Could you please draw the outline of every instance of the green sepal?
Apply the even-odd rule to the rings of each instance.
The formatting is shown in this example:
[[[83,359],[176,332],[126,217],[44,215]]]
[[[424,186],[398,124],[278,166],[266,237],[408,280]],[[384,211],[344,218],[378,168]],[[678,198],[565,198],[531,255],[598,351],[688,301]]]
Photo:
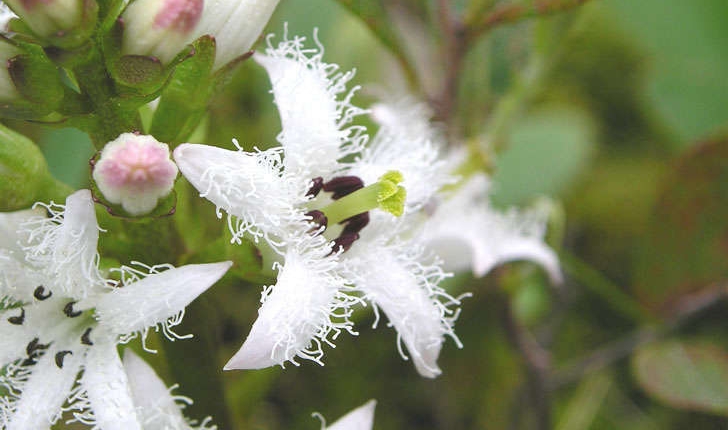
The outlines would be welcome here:
[[[169,82],[162,92],[159,104],[152,121],[150,132],[157,140],[166,142],[173,147],[177,144],[185,141],[196,128],[204,116],[208,102],[214,91],[211,78],[211,74],[215,56],[215,40],[209,36],[203,36],[192,43],[194,53],[177,66]]]
[[[28,208],[36,201],[63,201],[72,191],[69,187],[61,183],[51,176],[45,158],[37,146],[28,138],[0,124],[0,211],[10,211]]]
[[[29,44],[18,44],[24,53],[9,59],[7,63],[8,72],[16,88],[25,99],[34,104],[38,104],[38,111],[52,112],[58,105],[63,97],[63,89],[58,72],[56,67],[45,54],[40,46]]]

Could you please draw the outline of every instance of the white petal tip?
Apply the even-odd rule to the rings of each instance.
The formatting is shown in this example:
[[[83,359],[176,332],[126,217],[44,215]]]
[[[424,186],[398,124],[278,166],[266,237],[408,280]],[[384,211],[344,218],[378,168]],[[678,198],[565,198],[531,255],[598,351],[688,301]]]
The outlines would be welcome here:
[[[261,369],[280,364],[271,358],[271,349],[266,346],[267,342],[252,342],[249,337],[234,356],[230,358],[223,368],[223,370],[242,370]]]
[[[326,430],[371,430],[373,426],[375,409],[377,404],[376,400],[372,399],[367,402],[363,405],[345,415],[335,422],[326,428]]]

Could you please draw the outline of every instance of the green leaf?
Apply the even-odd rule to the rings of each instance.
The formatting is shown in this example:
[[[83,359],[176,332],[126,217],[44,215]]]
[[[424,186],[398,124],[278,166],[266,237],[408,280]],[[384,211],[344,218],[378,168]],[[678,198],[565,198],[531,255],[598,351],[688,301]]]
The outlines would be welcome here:
[[[712,344],[692,342],[669,341],[649,345],[637,351],[632,360],[633,373],[639,384],[649,395],[675,408],[708,412],[728,416],[728,353]]]
[[[590,119],[581,111],[558,108],[535,113],[523,119],[513,127],[509,146],[496,161],[497,169],[493,178],[494,186],[492,198],[497,205],[521,204],[539,195],[558,196],[568,188],[587,165],[594,146]]]
[[[684,294],[698,290],[728,276],[728,247],[725,242],[728,237],[728,139],[703,142],[678,159],[660,186],[661,191],[648,220],[646,233],[638,254],[634,283],[637,296],[648,305],[659,306],[665,305]]]
[[[152,122],[151,134],[160,141],[171,144],[184,142],[189,135],[193,133],[204,116],[206,107],[209,99],[212,94],[213,87],[210,76],[215,56],[215,42],[213,38],[204,36],[193,43],[194,54],[177,66],[171,79],[163,92]]]
[[[655,108],[678,133],[686,144],[705,135],[720,126],[728,124],[728,81],[725,77],[728,73],[728,35],[725,31],[725,23],[728,16],[728,3],[723,0],[704,0],[697,3],[678,0],[611,0],[612,9],[620,20],[631,32],[631,36],[648,50],[652,74],[647,95]]]

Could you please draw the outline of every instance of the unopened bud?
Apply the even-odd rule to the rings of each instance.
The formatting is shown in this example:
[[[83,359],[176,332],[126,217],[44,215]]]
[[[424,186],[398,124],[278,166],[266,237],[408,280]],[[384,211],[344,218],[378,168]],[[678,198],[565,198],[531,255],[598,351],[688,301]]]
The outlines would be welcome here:
[[[137,55],[154,57],[164,64],[171,62],[184,47],[195,39],[195,31],[203,11],[203,0],[138,0],[129,5],[122,16],[124,27],[122,50],[122,55]]]
[[[247,53],[258,38],[263,29],[269,20],[277,5],[279,0],[209,0],[205,2],[201,21],[198,26],[196,33],[197,37],[205,35],[212,35],[216,41],[216,52],[214,69],[218,69],[235,59]]]
[[[83,0],[4,0],[8,5],[36,35],[54,45],[64,48],[77,47],[86,40],[93,30],[96,23],[98,7],[95,1]]]
[[[168,195],[172,190],[178,170],[174,162],[170,160],[169,148],[166,144],[158,142],[154,137],[146,135],[138,135],[131,133],[124,133],[104,147],[98,161],[94,164],[93,177],[99,190],[110,203],[120,204],[125,211],[132,215],[143,215],[152,211],[157,205],[159,199]]]
[[[20,118],[24,119],[37,118],[52,112],[59,104],[63,96],[63,91],[56,67],[47,57],[42,47],[34,44],[19,43],[0,35],[0,116],[12,118]]]

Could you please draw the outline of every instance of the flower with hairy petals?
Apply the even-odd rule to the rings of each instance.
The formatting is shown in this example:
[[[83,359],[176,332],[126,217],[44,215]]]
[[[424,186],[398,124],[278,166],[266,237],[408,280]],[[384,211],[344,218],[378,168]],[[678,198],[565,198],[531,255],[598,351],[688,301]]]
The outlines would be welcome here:
[[[95,164],[93,171],[93,177],[100,191],[109,202],[122,205],[123,209],[132,215],[141,215],[151,212],[156,206],[159,199],[168,195],[172,190],[178,170],[174,162],[170,159],[169,149],[166,144],[158,142],[154,137],[147,135],[139,135],[132,133],[123,133],[114,140],[106,144],[102,151],[99,159]]]
[[[303,38],[292,38],[253,58],[268,71],[281,120],[280,147],[258,152],[230,151],[211,146],[182,144],[173,153],[182,175],[210,201],[227,214],[234,240],[246,237],[264,241],[282,256],[277,283],[264,289],[258,318],[240,350],[227,362],[226,369],[260,368],[292,361],[297,357],[321,362],[322,344],[329,344],[341,330],[352,332],[349,317],[352,305],[368,300],[383,310],[398,331],[400,350],[404,344],[422,376],[433,377],[440,373],[435,363],[446,334],[455,338],[452,326],[460,303],[436,286],[446,275],[412,235],[407,221],[397,222],[391,213],[402,214],[404,220],[420,219],[422,206],[449,177],[442,173],[436,146],[428,136],[412,136],[412,129],[381,129],[369,148],[364,148],[367,138],[363,128],[349,125],[353,117],[365,111],[350,104],[353,91],[345,88],[352,75],[322,61],[323,50],[303,48]],[[354,203],[374,186],[395,194],[401,205],[397,210],[373,210],[376,206],[342,216],[333,216],[333,206],[353,197]],[[405,187],[395,185],[403,180]]]
[[[0,315],[0,367],[6,368],[0,380],[8,393],[0,399],[0,422],[5,430],[47,429],[66,411],[72,411],[76,420],[106,429],[145,429],[136,413],[127,380],[115,347],[151,329],[161,330],[169,337],[182,338],[171,330],[182,320],[185,306],[219,279],[230,268],[230,262],[172,267],[168,265],[119,268],[121,281],[106,279],[98,268],[97,240],[99,231],[90,192],[82,189],[68,197],[65,207],[53,204],[43,205],[50,218],[28,210],[15,214],[0,214],[1,229],[14,232],[0,242],[0,295],[3,305]]]
[[[374,413],[377,401],[372,399],[367,402],[363,405],[351,411],[332,424],[327,426],[323,417],[319,413],[314,413],[313,416],[318,418],[321,422],[322,425],[321,430],[369,430],[373,429]]]

